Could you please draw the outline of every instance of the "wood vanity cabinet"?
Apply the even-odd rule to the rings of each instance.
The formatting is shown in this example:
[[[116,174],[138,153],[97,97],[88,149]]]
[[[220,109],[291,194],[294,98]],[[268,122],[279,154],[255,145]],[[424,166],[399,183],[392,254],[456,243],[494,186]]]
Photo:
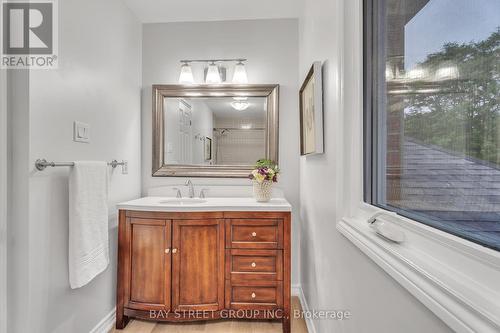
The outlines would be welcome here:
[[[123,329],[131,317],[157,321],[193,321],[225,318],[279,320],[283,322],[283,332],[290,332],[290,212],[186,212],[180,213],[119,210],[119,239],[116,328]]]

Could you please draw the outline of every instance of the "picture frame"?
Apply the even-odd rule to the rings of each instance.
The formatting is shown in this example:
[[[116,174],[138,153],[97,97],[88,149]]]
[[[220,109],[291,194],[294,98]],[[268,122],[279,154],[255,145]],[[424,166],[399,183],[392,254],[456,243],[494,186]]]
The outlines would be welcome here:
[[[212,139],[208,137],[205,137],[204,144],[204,157],[205,161],[209,161],[212,160]]]
[[[300,151],[302,156],[318,154],[324,154],[323,105],[323,94],[322,71],[322,63],[319,61],[315,61],[310,69],[302,85],[299,93],[300,113]]]

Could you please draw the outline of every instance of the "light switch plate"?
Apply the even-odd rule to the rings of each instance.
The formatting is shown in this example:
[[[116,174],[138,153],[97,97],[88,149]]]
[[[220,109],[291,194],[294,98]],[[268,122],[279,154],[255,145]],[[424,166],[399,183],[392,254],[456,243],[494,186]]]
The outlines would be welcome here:
[[[73,140],[76,142],[86,143],[90,143],[90,125],[88,124],[77,121],[74,121],[73,134]]]

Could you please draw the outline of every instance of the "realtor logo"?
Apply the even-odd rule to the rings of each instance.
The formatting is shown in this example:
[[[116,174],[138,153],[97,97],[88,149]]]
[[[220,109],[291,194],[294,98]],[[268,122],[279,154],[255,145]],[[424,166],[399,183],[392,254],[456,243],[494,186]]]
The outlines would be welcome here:
[[[57,67],[57,3],[53,0],[22,2],[9,0],[2,2],[2,23],[1,68],[41,68],[48,69]]]

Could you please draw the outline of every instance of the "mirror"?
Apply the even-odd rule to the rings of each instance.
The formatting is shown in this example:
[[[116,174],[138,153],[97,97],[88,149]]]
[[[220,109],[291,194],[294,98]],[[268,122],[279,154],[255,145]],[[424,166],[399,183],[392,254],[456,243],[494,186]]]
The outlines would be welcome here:
[[[266,154],[265,144],[266,136],[266,121],[267,109],[265,97],[213,97],[189,98],[165,97],[163,102],[164,108],[165,133],[164,152],[167,165],[197,165],[201,166],[214,165],[250,165]]]
[[[156,85],[153,88],[154,101],[153,108],[153,130],[154,134],[153,151],[153,176],[226,177],[247,177],[256,161],[261,158],[268,158],[277,161],[278,153],[278,85],[202,85],[198,86]]]

